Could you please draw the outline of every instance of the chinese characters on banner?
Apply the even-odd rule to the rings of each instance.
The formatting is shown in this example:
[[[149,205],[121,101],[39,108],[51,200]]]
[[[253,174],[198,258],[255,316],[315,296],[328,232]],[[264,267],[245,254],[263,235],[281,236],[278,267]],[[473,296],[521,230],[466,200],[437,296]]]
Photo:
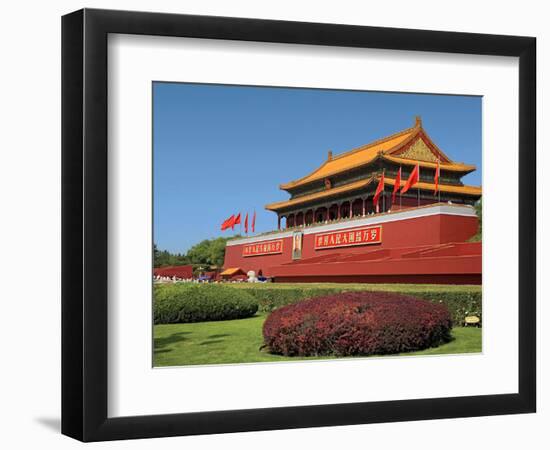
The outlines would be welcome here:
[[[374,227],[370,227],[334,232],[319,234],[315,235],[315,249],[318,250],[330,248],[363,245],[382,243],[382,226],[376,226]]]
[[[257,256],[262,255],[277,254],[282,253],[283,245],[283,239],[268,241],[259,243],[247,244],[243,246],[243,257]]]

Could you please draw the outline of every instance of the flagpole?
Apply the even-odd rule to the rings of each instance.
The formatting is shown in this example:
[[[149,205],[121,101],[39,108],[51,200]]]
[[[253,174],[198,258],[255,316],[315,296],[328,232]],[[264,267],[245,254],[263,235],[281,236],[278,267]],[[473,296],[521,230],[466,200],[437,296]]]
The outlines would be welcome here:
[[[400,197],[400,211],[402,208],[402,197],[401,188],[400,183],[401,185],[402,169],[400,165],[399,172],[399,188],[398,186]]]
[[[420,205],[420,190],[418,185],[417,189],[418,197],[418,208]],[[419,183],[420,181],[420,174],[418,162],[416,167],[418,168],[417,179]]]
[[[401,189],[401,179],[399,181],[399,209],[401,210],[403,207],[403,189]],[[402,175],[403,177],[403,172],[400,172],[400,175],[399,177],[400,179]],[[401,166],[399,166],[399,170],[401,171]]]
[[[441,203],[440,194],[440,160],[438,156],[437,165],[437,181],[438,199],[438,203]]]
[[[438,203],[441,203],[441,198],[440,179],[440,167],[439,158],[438,160],[438,186],[437,184],[438,192]]]
[[[384,213],[386,209],[385,206],[385,181],[383,184],[383,189],[382,193],[383,199],[383,211]],[[383,169],[383,173],[382,176],[384,180],[385,170],[385,169]]]

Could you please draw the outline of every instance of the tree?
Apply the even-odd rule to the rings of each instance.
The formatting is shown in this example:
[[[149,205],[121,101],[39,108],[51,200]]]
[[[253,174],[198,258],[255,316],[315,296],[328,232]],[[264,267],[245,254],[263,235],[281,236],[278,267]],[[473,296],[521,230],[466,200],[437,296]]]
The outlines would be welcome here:
[[[153,249],[154,262],[153,263],[154,267],[160,267],[178,265],[184,265],[189,263],[185,255],[178,253],[173,254],[166,250],[159,250],[155,243]]]
[[[219,237],[214,239],[204,240],[189,249],[186,256],[190,263],[194,264],[222,266],[224,261],[226,243],[230,238]]]
[[[473,242],[481,241],[482,239],[482,198],[480,198],[475,204],[474,206],[478,220],[478,230],[476,234],[470,238],[470,241]]]
[[[189,249],[186,254],[172,253],[166,250],[159,250],[155,243],[153,247],[154,261],[154,267],[191,264],[198,266],[223,266],[225,254],[226,243],[230,238],[219,237],[214,239],[207,239],[200,242]]]
[[[210,260],[209,249],[210,245],[208,240],[204,240],[189,249],[186,255],[190,261],[194,264],[204,264],[202,265],[210,264]]]
[[[479,225],[478,233],[481,235],[482,231],[482,198],[481,198],[476,202],[475,206],[475,210],[478,217]]]
[[[153,249],[153,254],[154,266],[157,267],[157,261],[159,257],[159,251],[157,246],[154,242]]]

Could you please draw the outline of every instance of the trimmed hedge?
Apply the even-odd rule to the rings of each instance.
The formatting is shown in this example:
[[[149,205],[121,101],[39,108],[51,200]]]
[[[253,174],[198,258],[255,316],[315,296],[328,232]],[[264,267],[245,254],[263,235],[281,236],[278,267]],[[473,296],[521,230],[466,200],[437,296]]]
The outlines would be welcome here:
[[[346,292],[346,289],[340,288],[316,288],[306,287],[278,288],[264,287],[256,288],[248,288],[245,290],[255,297],[259,304],[259,308],[261,312],[271,312],[280,307],[300,302],[307,299],[339,293]]]
[[[237,290],[227,286],[219,285],[180,283],[176,284],[154,285],[154,306],[153,310],[155,324],[182,323],[239,319],[253,316],[258,310],[258,302],[251,294],[243,290]]]
[[[263,330],[264,342],[271,352],[288,356],[312,356],[329,355],[340,356],[390,354],[420,350],[438,345],[450,341],[452,322],[448,309],[443,305],[392,292],[348,292],[308,300],[279,308],[270,314],[264,323]]]
[[[482,293],[480,287],[464,286],[452,286],[384,285],[383,292],[396,292],[427,300],[431,302],[446,305],[451,315],[454,326],[463,326],[465,317],[469,315],[475,315],[482,319]],[[370,291],[381,288],[378,286],[360,285],[336,287],[308,287],[308,285],[285,285],[269,284],[263,285],[249,284],[244,286],[234,285],[235,289],[244,290],[254,296],[258,302],[260,312],[271,312],[280,307],[312,298],[330,295],[345,292]]]
[[[481,290],[474,292],[461,291],[453,292],[438,292],[432,291],[426,292],[411,290],[406,294],[427,300],[433,303],[443,304],[448,308],[451,315],[454,326],[463,326],[465,317],[472,315],[478,316],[482,322],[482,295]]]

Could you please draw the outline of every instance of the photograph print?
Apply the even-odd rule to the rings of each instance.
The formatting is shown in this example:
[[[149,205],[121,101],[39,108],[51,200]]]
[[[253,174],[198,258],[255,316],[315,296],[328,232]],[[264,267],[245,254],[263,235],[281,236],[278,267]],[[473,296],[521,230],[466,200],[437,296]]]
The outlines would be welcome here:
[[[410,93],[164,82],[152,84],[153,150],[153,367],[282,362],[352,358],[431,356],[482,353],[482,97],[450,94]]]

